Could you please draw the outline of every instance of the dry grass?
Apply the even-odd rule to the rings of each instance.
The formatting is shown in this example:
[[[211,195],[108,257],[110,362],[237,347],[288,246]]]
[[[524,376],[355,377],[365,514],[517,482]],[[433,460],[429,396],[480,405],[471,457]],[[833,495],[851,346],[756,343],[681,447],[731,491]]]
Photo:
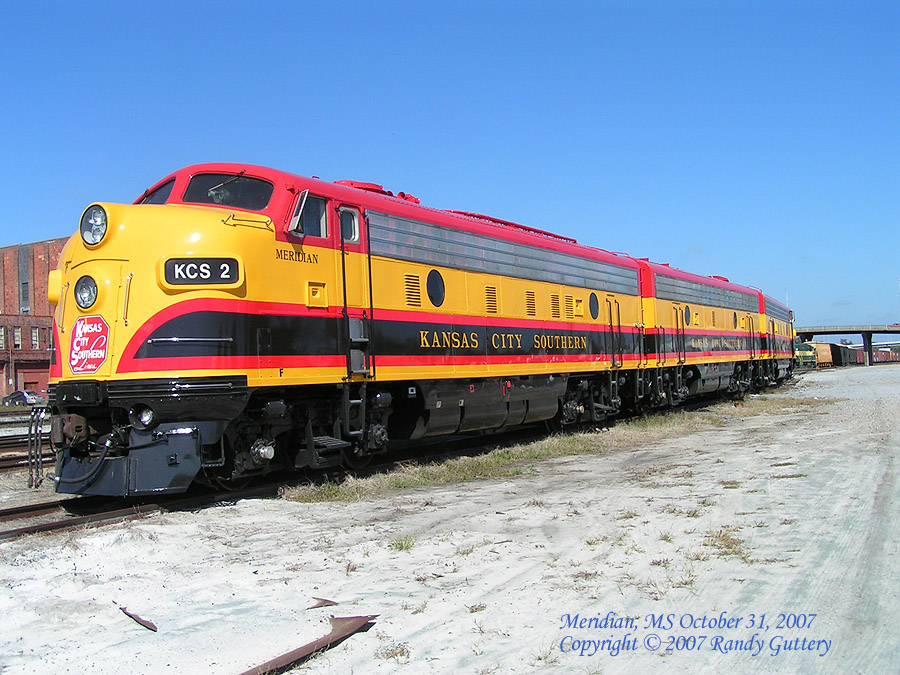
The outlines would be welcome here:
[[[409,648],[407,643],[395,643],[384,646],[375,652],[375,657],[386,660],[393,659],[400,661],[405,661],[409,656]]]
[[[735,557],[740,559],[747,563],[751,562],[748,549],[745,546],[743,540],[737,538],[734,534],[739,528],[736,526],[724,526],[717,529],[710,529],[705,533],[704,538],[703,545],[714,549],[718,557]]]
[[[743,417],[765,414],[777,414],[787,411],[806,410],[818,408],[838,402],[843,399],[809,398],[802,398],[768,394],[763,394],[743,399],[743,406],[718,406],[716,411],[725,416],[729,415]]]
[[[736,409],[731,402],[720,403],[698,412],[677,411],[665,414],[656,414],[623,422],[604,432],[559,434],[526,444],[501,448],[480,454],[439,461],[403,464],[389,471],[362,478],[348,476],[339,482],[328,482],[285,488],[283,498],[300,502],[356,502],[381,497],[404,488],[460,483],[483,479],[502,479],[533,473],[534,462],[563,456],[596,455],[682,437],[698,430],[724,424],[731,415],[745,416],[781,412],[786,408],[815,407],[831,404],[833,400],[792,398],[781,396],[760,396],[745,400],[745,406]],[[672,470],[677,466],[655,468],[651,472]],[[683,471],[679,476],[686,476],[690,472]],[[529,505],[538,506],[538,499]],[[634,476],[639,480],[648,476]]]

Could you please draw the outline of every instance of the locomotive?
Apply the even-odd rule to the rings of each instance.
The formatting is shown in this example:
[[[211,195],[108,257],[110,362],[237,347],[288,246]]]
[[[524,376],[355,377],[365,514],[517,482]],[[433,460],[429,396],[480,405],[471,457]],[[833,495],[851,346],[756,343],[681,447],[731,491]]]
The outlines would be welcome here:
[[[759,290],[583,245],[566,236],[475,213],[427,208],[411,195],[356,181],[330,182],[251,165],[218,163],[190,166],[165,177],[130,204],[90,204],[50,276],[48,291],[53,310],[54,350],[50,372],[51,442],[57,457],[53,478],[58,492],[128,496],[183,492],[194,482],[225,486],[275,470],[364,465],[395,440],[503,429],[542,422],[557,427],[601,421],[621,411],[673,406],[691,397],[719,391],[742,391],[780,381],[791,375],[793,331],[791,310]]]

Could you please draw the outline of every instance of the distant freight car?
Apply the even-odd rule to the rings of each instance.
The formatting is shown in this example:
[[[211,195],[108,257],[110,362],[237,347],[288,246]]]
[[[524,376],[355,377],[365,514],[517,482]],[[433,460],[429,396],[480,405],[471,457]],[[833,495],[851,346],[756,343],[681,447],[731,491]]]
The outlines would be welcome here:
[[[900,353],[895,352],[887,349],[882,349],[873,351],[873,360],[875,363],[894,362],[900,361]]]
[[[853,350],[846,346],[835,344],[831,344],[833,366],[841,366],[856,365],[856,358],[855,354],[856,350]]]
[[[821,342],[811,342],[806,344],[815,348],[816,362],[817,367],[846,366],[865,365],[866,361],[866,357],[865,353],[862,349],[854,348],[844,345]]]
[[[834,364],[832,357],[832,345],[829,343],[820,343],[807,343],[815,347],[816,359],[816,364],[818,368],[827,367],[832,367]]]

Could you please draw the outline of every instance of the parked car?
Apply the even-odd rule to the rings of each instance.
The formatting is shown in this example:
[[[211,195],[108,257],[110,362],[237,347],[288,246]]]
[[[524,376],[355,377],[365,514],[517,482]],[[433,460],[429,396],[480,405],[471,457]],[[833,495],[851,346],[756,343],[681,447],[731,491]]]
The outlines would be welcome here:
[[[14,406],[41,405],[46,402],[45,398],[35,392],[28,390],[17,390],[3,397],[1,402],[5,406]]]

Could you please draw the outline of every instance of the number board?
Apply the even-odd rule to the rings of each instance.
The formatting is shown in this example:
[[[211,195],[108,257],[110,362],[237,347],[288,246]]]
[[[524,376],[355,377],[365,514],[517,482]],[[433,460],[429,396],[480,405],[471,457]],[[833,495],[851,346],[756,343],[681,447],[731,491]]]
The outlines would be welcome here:
[[[231,258],[173,258],[165,261],[165,281],[172,285],[228,285],[237,283],[239,279],[239,273],[238,260]]]

